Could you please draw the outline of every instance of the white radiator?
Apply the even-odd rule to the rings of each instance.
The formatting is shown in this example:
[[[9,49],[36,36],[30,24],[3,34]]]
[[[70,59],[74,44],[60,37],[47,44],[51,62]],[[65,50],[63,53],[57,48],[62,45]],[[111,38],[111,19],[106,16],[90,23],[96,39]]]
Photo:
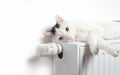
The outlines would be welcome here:
[[[84,46],[86,45],[83,43],[73,43],[69,44],[65,43],[67,44],[62,44],[63,50],[63,57],[64,58],[60,59],[59,58],[54,56],[53,59],[53,75],[120,75],[120,56],[118,57],[114,57],[101,50],[100,50],[99,54],[95,55],[92,55],[90,54],[88,46]],[[120,48],[120,40],[116,40],[114,41],[108,41],[114,46]]]

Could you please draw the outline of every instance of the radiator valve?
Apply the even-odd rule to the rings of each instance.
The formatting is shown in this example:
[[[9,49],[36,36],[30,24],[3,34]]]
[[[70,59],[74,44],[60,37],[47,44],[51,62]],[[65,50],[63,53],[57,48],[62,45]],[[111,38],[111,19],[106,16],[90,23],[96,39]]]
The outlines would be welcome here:
[[[38,46],[37,51],[37,56],[43,57],[46,56],[53,56],[58,55],[59,58],[62,58],[63,56],[63,52],[62,48],[60,44],[52,43],[48,43],[46,44],[42,44]]]

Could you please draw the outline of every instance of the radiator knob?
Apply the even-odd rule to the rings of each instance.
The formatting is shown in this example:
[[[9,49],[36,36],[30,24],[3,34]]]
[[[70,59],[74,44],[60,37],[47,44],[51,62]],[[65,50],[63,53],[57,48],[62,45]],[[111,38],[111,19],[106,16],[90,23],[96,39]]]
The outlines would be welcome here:
[[[62,52],[62,48],[61,45],[54,43],[49,43],[47,44],[42,44],[38,46],[37,51],[37,56],[43,57],[44,56],[54,56],[60,54]]]

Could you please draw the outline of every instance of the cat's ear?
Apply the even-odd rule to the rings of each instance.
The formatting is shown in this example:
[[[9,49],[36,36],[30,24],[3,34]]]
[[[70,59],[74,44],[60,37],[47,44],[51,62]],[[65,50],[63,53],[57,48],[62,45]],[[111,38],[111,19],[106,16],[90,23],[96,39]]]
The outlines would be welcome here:
[[[52,39],[52,33],[50,32],[44,32],[44,36],[49,39]]]
[[[57,14],[55,18],[57,23],[61,23],[64,22],[64,19],[58,15]]]

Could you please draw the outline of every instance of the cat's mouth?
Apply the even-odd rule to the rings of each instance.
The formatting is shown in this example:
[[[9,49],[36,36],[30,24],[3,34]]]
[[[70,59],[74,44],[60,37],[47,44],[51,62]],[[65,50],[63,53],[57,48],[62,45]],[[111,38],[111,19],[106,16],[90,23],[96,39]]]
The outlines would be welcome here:
[[[71,37],[67,38],[68,39],[64,42],[74,42],[74,39]]]

